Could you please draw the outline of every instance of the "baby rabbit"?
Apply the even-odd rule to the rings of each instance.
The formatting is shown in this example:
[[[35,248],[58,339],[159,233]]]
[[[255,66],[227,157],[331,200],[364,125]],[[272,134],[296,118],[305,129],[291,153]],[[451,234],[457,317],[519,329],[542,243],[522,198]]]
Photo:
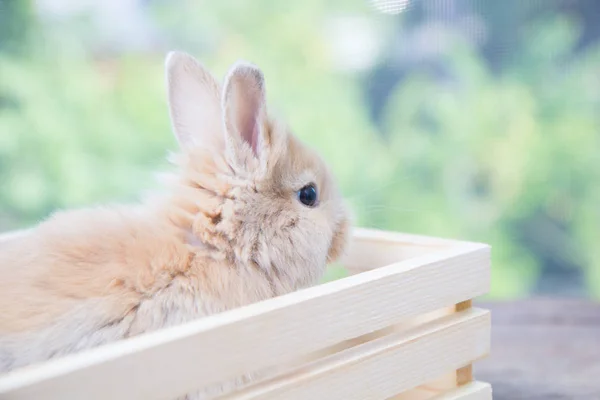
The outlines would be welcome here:
[[[345,248],[350,225],[344,202],[326,165],[318,155],[299,141],[282,123],[269,117],[265,102],[265,84],[262,72],[256,66],[241,62],[232,66],[221,86],[201,64],[185,53],[171,51],[166,60],[169,111],[173,128],[181,150],[172,160],[178,168],[161,194],[134,205],[111,206],[58,212],[25,234],[0,243],[0,372],[191,320],[293,291],[316,283],[324,271],[326,262],[336,260]]]

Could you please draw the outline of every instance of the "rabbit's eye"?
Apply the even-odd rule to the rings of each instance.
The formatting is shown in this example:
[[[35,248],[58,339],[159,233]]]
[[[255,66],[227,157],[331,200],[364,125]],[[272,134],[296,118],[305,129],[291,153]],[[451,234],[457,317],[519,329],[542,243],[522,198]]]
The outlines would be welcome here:
[[[317,189],[313,184],[309,184],[300,189],[297,193],[299,201],[304,205],[308,207],[316,207],[318,199]]]

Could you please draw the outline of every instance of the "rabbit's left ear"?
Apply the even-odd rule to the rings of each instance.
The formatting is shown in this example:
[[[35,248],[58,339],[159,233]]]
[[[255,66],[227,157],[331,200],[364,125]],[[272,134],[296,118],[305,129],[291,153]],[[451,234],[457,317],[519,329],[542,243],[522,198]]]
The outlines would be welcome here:
[[[226,141],[237,158],[241,161],[249,157],[262,158],[266,149],[269,145],[269,141],[267,129],[267,116],[265,92],[265,83],[263,74],[256,66],[243,62],[238,62],[230,70],[225,80],[222,98],[223,115],[224,121]]]

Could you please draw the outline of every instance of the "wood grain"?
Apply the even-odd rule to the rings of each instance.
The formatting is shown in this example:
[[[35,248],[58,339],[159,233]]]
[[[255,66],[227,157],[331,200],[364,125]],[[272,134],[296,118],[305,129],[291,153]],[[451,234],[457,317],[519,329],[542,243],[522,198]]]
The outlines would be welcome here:
[[[384,400],[400,392],[413,388],[434,378],[467,362],[485,356],[489,350],[490,340],[490,314],[487,310],[472,309],[436,320],[407,332],[398,332],[362,345],[346,350],[310,367],[260,385],[226,398],[230,400],[273,399],[299,400],[323,398],[326,393],[328,398],[350,400]]]
[[[346,268],[355,273],[369,270],[412,258],[426,255],[453,247],[468,245],[480,246],[479,244],[408,234],[361,228],[354,230],[347,254],[342,258],[342,263]]]

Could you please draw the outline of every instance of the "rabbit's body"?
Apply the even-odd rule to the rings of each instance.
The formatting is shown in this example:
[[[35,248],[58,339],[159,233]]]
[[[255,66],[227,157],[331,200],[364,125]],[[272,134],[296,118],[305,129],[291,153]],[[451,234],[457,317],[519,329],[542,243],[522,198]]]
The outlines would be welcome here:
[[[11,248],[21,253],[25,250],[32,253],[19,265],[11,265],[3,259],[11,256],[10,252],[1,252],[2,275],[8,277],[0,283],[0,303],[8,306],[0,316],[0,370],[7,370],[141,333],[176,324],[268,297],[271,293],[271,289],[250,270],[225,268],[224,263],[195,254],[166,223],[153,226],[142,220],[137,224],[123,212],[93,210],[92,218],[102,215],[103,219],[87,226],[85,212],[76,212],[57,216],[38,231],[13,241]],[[95,232],[74,230],[69,232],[56,232],[49,227],[60,229],[62,219],[78,218],[77,227],[94,226]],[[64,250],[53,257],[44,247]]]
[[[293,291],[316,283],[324,270],[326,262],[337,258],[345,246],[349,223],[341,198],[324,163],[281,125],[266,116],[262,75],[253,66],[239,65],[230,72],[221,95],[218,83],[194,60],[183,53],[173,53],[167,62],[171,116],[174,128],[183,150],[174,161],[178,168],[162,195],[132,206],[120,206],[59,212],[21,237],[12,238],[0,246],[0,371],[4,371],[161,328],[174,325]]]

